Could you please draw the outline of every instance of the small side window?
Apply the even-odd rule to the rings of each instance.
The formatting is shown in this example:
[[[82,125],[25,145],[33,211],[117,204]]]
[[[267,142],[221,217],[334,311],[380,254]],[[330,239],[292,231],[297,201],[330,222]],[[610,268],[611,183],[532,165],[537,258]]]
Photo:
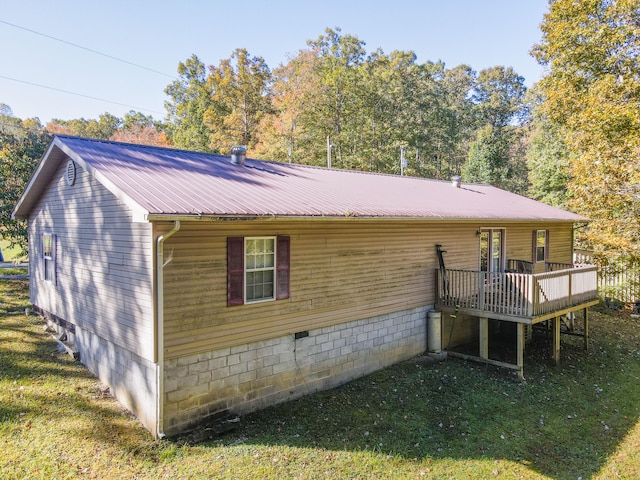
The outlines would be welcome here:
[[[56,284],[57,277],[56,272],[56,236],[49,233],[45,233],[42,238],[43,266],[42,264],[44,280]]]
[[[535,243],[534,247],[535,255],[534,262],[545,262],[547,259],[547,241],[548,239],[547,230],[536,230],[534,238]]]

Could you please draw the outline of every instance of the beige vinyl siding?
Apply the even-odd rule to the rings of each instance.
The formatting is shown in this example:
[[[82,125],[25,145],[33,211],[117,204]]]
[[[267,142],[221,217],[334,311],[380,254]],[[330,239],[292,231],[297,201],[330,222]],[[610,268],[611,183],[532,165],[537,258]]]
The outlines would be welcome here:
[[[439,267],[434,244],[441,243],[446,251],[445,260],[447,268],[479,269],[478,222],[349,219],[331,220],[279,220],[182,222],[180,231],[165,242],[165,258],[171,259],[164,270],[165,286],[165,355],[169,358],[256,341],[427,305],[434,304],[435,269]],[[241,306],[228,307],[226,303],[226,238],[233,236],[280,235],[291,236],[291,283],[289,299]],[[540,226],[526,223],[488,225],[506,228],[507,257],[531,259],[532,231]],[[571,257],[571,224],[548,226],[552,244],[550,260],[563,261]],[[155,235],[168,229],[169,224],[158,224]]]
[[[145,223],[133,223],[129,208],[80,167],[76,166],[77,176],[74,186],[66,185],[66,162],[62,162],[51,183],[30,215],[30,262],[33,271],[31,293],[32,303],[59,317],[148,359],[153,359],[154,341],[154,325],[152,287],[152,225]],[[44,231],[57,235],[57,286],[41,280],[41,236]]]
[[[533,234],[538,230],[547,230],[549,238],[548,251],[548,261],[552,262],[571,263],[573,258],[573,225],[570,223],[555,223],[551,224],[537,223],[532,223],[528,224],[508,226],[506,230],[507,240],[507,258],[525,260],[531,262],[535,262],[533,255]],[[534,264],[534,273],[541,273],[545,271],[545,262],[539,262]]]
[[[549,249],[548,260],[551,262],[573,263],[573,226],[570,224],[565,224],[563,227],[559,226],[548,227],[549,243]]]

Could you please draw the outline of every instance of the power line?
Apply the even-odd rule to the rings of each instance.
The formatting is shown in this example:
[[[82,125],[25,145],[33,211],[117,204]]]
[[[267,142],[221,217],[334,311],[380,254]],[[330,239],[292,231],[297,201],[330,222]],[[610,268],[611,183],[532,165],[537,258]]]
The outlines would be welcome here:
[[[178,78],[174,75],[172,75],[137,64],[114,56],[91,49],[65,40],[46,34],[24,27],[2,20],[0,20],[0,23],[35,34],[40,36],[60,42],[86,51],[117,61],[167,77],[174,79]]]
[[[161,112],[151,109],[138,107],[131,105],[113,101],[101,98],[83,94],[78,93],[58,88],[22,80],[0,75],[0,78],[8,80],[15,82],[38,87],[55,91],[68,94],[86,98],[103,102],[116,105],[122,106],[134,109],[139,111],[140,110],[155,113],[162,115],[167,112]]]

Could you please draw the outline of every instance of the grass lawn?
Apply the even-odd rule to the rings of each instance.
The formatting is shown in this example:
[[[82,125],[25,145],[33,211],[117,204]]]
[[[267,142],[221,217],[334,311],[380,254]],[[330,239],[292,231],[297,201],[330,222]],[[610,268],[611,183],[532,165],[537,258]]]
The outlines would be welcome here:
[[[563,338],[561,367],[550,366],[548,341],[541,337],[527,347],[525,371],[528,382],[520,385],[505,371],[451,359],[440,364],[414,359],[330,391],[319,393],[244,417],[236,429],[215,440],[197,444],[154,440],[127,411],[101,389],[99,383],[78,363],[59,352],[37,317],[24,317],[28,299],[26,281],[0,280],[0,475],[3,479],[24,478],[301,478],[526,478],[581,479],[640,478],[640,322],[626,312],[592,309],[591,351],[582,350],[582,338]]]
[[[23,267],[17,268],[10,267],[8,268],[4,268],[0,269],[0,276],[23,276],[28,275],[28,269]]]
[[[20,258],[22,252],[20,248],[16,246],[12,248],[9,247],[9,241],[0,238],[0,249],[5,262],[10,262],[17,258]]]

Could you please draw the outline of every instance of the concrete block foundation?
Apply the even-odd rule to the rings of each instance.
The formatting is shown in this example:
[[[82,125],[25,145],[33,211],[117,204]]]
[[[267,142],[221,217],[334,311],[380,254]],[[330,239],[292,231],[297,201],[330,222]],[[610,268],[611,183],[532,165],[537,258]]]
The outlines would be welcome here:
[[[426,349],[426,313],[433,307],[420,307],[413,309],[289,335],[263,341],[167,360],[164,365],[164,430],[167,435],[175,435],[195,427],[203,420],[226,411],[235,414],[244,414],[316,391],[332,388],[385,367],[423,353]]]

